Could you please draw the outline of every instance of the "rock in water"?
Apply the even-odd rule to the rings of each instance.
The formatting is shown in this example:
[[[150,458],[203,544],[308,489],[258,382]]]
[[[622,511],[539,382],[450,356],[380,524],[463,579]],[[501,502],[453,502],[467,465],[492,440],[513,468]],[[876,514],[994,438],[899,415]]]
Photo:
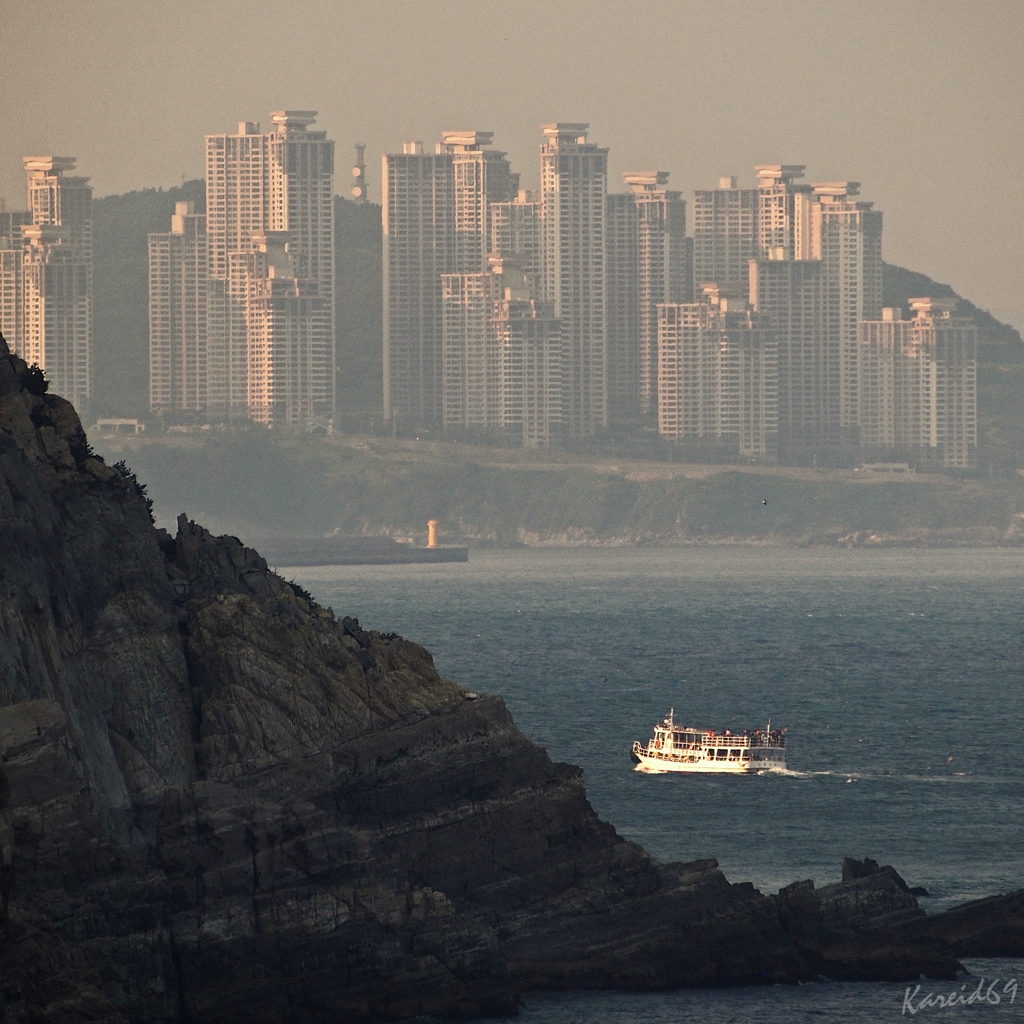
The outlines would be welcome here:
[[[588,804],[579,769],[552,761],[518,731],[500,697],[472,693],[438,676],[428,651],[310,602],[234,537],[215,537],[182,515],[175,537],[152,526],[144,490],[125,467],[109,467],[92,454],[73,407],[31,385],[27,367],[0,343],[0,1020],[292,1022],[515,1013],[518,991],[528,986],[640,988],[765,983],[818,977],[950,977],[976,934],[997,941],[976,916],[958,919],[956,940],[922,927],[915,898],[885,870],[819,890],[807,882],[773,897],[727,882],[714,860],[663,866],[598,819]]]

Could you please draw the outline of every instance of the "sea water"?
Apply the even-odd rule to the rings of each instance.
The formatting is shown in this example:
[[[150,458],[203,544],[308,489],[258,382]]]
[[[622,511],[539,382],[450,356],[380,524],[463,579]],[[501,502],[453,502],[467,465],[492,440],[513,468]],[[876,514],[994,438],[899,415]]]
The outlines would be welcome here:
[[[729,881],[751,881],[766,894],[808,877],[819,886],[839,881],[843,856],[872,857],[931,894],[921,905],[930,912],[1024,886],[1024,649],[1021,608],[1024,553],[1018,550],[798,550],[746,547],[666,549],[549,549],[473,550],[469,564],[282,569],[340,615],[354,615],[367,628],[398,632],[430,649],[440,673],[476,690],[503,695],[520,728],[556,760],[582,765],[590,801],[600,816],[665,862],[715,856]],[[1024,993],[1010,1001],[1009,981],[1024,982],[1024,962],[970,961],[973,976],[950,983],[924,982],[907,1007],[906,985],[820,984],[743,990],[660,993],[526,994],[523,1019],[540,1024],[579,1022],[876,1021],[897,1017],[1024,1020]],[[751,776],[648,774],[634,771],[628,753],[674,707],[676,723],[704,729],[787,728],[788,769]],[[919,1006],[929,993],[970,996],[983,976],[1001,1001]]]

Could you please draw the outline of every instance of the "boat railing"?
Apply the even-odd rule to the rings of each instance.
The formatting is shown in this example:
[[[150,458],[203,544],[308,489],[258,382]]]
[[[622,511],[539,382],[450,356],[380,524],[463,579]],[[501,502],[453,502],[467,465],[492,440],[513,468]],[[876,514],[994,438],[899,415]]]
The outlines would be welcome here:
[[[690,733],[695,736],[694,740],[673,741],[671,737],[658,730],[648,745],[665,750],[687,750],[711,748],[784,748],[786,744],[784,735],[775,735],[765,736],[761,734],[734,735]],[[655,747],[660,740],[662,747]]]

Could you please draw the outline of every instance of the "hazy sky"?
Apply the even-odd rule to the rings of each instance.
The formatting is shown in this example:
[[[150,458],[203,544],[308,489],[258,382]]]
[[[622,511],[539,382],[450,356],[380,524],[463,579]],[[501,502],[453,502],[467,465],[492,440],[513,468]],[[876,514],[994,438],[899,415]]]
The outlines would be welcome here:
[[[862,196],[884,211],[884,257],[951,284],[974,302],[1024,326],[1024,4],[1017,0],[776,0],[650,2],[501,0],[327,2],[244,0],[62,0],[48,4],[0,0],[0,90],[7,127],[0,165],[0,193],[14,208],[24,206],[23,154],[74,154],[100,195],[180,182],[203,174],[203,134],[233,130],[240,119],[267,122],[271,108],[312,108],[338,147],[337,191],[347,196],[353,142],[366,142],[371,199],[379,202],[380,154],[415,138],[431,147],[445,128],[492,130],[528,188],[537,183],[539,124],[558,120],[591,122],[590,140],[610,148],[611,189],[618,190],[623,169],[667,169],[685,196],[729,173],[750,187],[755,163],[805,163],[808,180],[859,180]]]

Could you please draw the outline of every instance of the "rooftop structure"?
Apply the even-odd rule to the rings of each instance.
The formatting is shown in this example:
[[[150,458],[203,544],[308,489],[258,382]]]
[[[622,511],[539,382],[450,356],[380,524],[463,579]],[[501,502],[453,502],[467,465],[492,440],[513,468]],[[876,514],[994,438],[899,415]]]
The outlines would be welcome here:
[[[803,176],[807,165],[756,165],[755,170],[757,177],[762,184],[767,184],[773,182],[790,183]]]
[[[48,172],[59,173],[75,169],[77,157],[49,155],[45,156],[23,156],[24,167],[27,172]]]
[[[461,149],[483,149],[489,147],[493,140],[494,133],[489,131],[442,131],[443,147],[457,147]]]
[[[308,126],[316,122],[318,111],[314,110],[283,110],[270,112],[271,121],[278,130],[287,132],[293,130],[305,131]]]

